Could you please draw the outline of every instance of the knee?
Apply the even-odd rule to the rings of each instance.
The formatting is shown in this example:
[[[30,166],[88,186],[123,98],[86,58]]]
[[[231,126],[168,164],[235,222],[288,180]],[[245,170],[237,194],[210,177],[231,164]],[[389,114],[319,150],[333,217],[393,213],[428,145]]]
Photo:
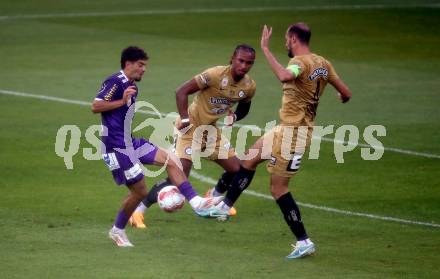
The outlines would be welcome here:
[[[175,169],[179,168],[178,159],[174,154],[170,153],[169,152],[168,162],[167,160],[166,167],[170,169]]]
[[[249,170],[255,170],[258,164],[257,164],[252,160],[244,160],[243,162],[242,160],[241,166]]]
[[[238,164],[234,164],[228,171],[229,173],[233,173],[234,174],[239,172],[241,167],[241,165],[239,162]]]
[[[144,178],[136,183],[130,186],[129,185],[130,191],[130,193],[132,197],[140,201],[141,200],[142,200],[146,197],[148,193],[147,189],[145,185]]]
[[[147,197],[148,192],[146,188],[143,189],[139,191],[140,192],[135,193],[136,197],[139,201],[141,201],[145,198]]]
[[[135,190],[130,192],[128,196],[133,200],[136,200],[136,202],[140,202],[147,197],[148,191],[145,189],[137,189]]]

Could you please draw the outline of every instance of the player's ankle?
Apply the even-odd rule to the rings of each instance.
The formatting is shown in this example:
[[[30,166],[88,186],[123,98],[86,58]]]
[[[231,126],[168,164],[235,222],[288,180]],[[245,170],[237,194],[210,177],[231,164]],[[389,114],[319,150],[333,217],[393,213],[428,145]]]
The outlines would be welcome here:
[[[202,198],[200,196],[196,196],[194,197],[190,200],[189,201],[190,204],[193,209],[198,209],[202,201]]]
[[[212,196],[215,197],[221,196],[225,193],[223,192],[218,191],[215,187],[212,191]]]

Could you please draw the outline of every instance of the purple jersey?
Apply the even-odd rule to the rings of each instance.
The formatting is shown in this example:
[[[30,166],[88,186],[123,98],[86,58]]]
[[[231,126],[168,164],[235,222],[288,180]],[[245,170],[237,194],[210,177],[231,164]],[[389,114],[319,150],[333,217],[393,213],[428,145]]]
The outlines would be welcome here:
[[[131,98],[131,103],[130,101],[125,105],[115,109],[101,113],[102,125],[106,127],[108,132],[107,136],[102,136],[102,141],[108,151],[109,150],[115,148],[122,148],[126,147],[124,140],[124,123],[126,116],[131,118],[128,123],[131,123],[133,116],[128,114],[127,115],[130,105],[134,105],[138,93],[136,84],[128,80],[128,79],[122,70],[107,78],[103,83],[101,88],[97,94],[95,100],[115,101],[123,98],[123,92],[130,86],[136,86],[136,93]],[[131,129],[131,127],[127,127],[127,129]]]

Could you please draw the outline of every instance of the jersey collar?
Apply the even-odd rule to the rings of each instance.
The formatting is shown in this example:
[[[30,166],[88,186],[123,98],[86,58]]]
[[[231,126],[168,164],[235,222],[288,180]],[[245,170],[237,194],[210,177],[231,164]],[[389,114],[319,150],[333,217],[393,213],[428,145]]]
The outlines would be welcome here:
[[[123,70],[120,70],[120,72],[126,80],[130,82],[130,81],[126,75],[125,74]]]

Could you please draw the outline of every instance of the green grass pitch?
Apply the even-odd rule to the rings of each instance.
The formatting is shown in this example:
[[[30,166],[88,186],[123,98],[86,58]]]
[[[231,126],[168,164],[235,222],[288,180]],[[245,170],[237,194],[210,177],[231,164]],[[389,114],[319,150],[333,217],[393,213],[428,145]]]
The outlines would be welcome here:
[[[440,228],[434,226],[440,224],[440,113],[440,60],[438,28],[440,21],[439,1],[429,1],[351,1],[241,1],[142,1],[138,0],[118,1],[31,1],[19,0],[0,3],[0,269],[0,278],[387,278],[440,278]],[[426,154],[413,155],[387,150],[379,161],[362,161],[360,147],[346,154],[344,164],[336,164],[332,142],[322,142],[319,160],[306,160],[290,185],[293,194],[303,205],[301,209],[306,228],[317,246],[316,256],[296,261],[284,261],[293,239],[275,203],[271,200],[244,194],[237,204],[238,215],[227,222],[197,218],[187,205],[179,213],[167,214],[154,207],[145,215],[148,229],[143,231],[127,228],[128,234],[135,245],[134,249],[118,249],[106,236],[126,190],[115,186],[103,162],[84,160],[81,148],[92,146],[83,138],[87,127],[101,122],[88,106],[5,94],[9,91],[91,102],[104,78],[119,69],[119,57],[122,47],[133,44],[144,47],[151,58],[146,75],[141,83],[139,100],[149,101],[163,112],[175,111],[174,90],[181,83],[210,66],[227,64],[236,44],[247,43],[257,48],[257,61],[250,74],[257,81],[257,92],[249,116],[240,123],[262,126],[268,121],[278,119],[281,89],[259,49],[260,35],[263,23],[274,27],[271,48],[281,63],[289,61],[284,48],[284,33],[289,23],[306,21],[312,28],[312,50],[328,58],[353,92],[353,100],[344,106],[339,103],[332,88],[327,88],[318,110],[317,125],[356,125],[362,131],[367,126],[373,124],[386,126],[387,136],[378,138],[386,147]],[[55,137],[59,128],[66,124],[79,126],[82,133],[80,151],[73,159],[74,170],[67,170],[62,159],[55,154]],[[413,224],[350,215],[307,207],[305,203],[358,213],[422,222]],[[249,189],[269,196],[269,176],[262,165]],[[217,180],[222,170],[212,163],[205,161],[198,173]],[[191,181],[200,193],[204,193],[211,185],[192,177]],[[138,114],[135,121],[142,121],[147,115]],[[150,186],[158,179],[147,179]]]

